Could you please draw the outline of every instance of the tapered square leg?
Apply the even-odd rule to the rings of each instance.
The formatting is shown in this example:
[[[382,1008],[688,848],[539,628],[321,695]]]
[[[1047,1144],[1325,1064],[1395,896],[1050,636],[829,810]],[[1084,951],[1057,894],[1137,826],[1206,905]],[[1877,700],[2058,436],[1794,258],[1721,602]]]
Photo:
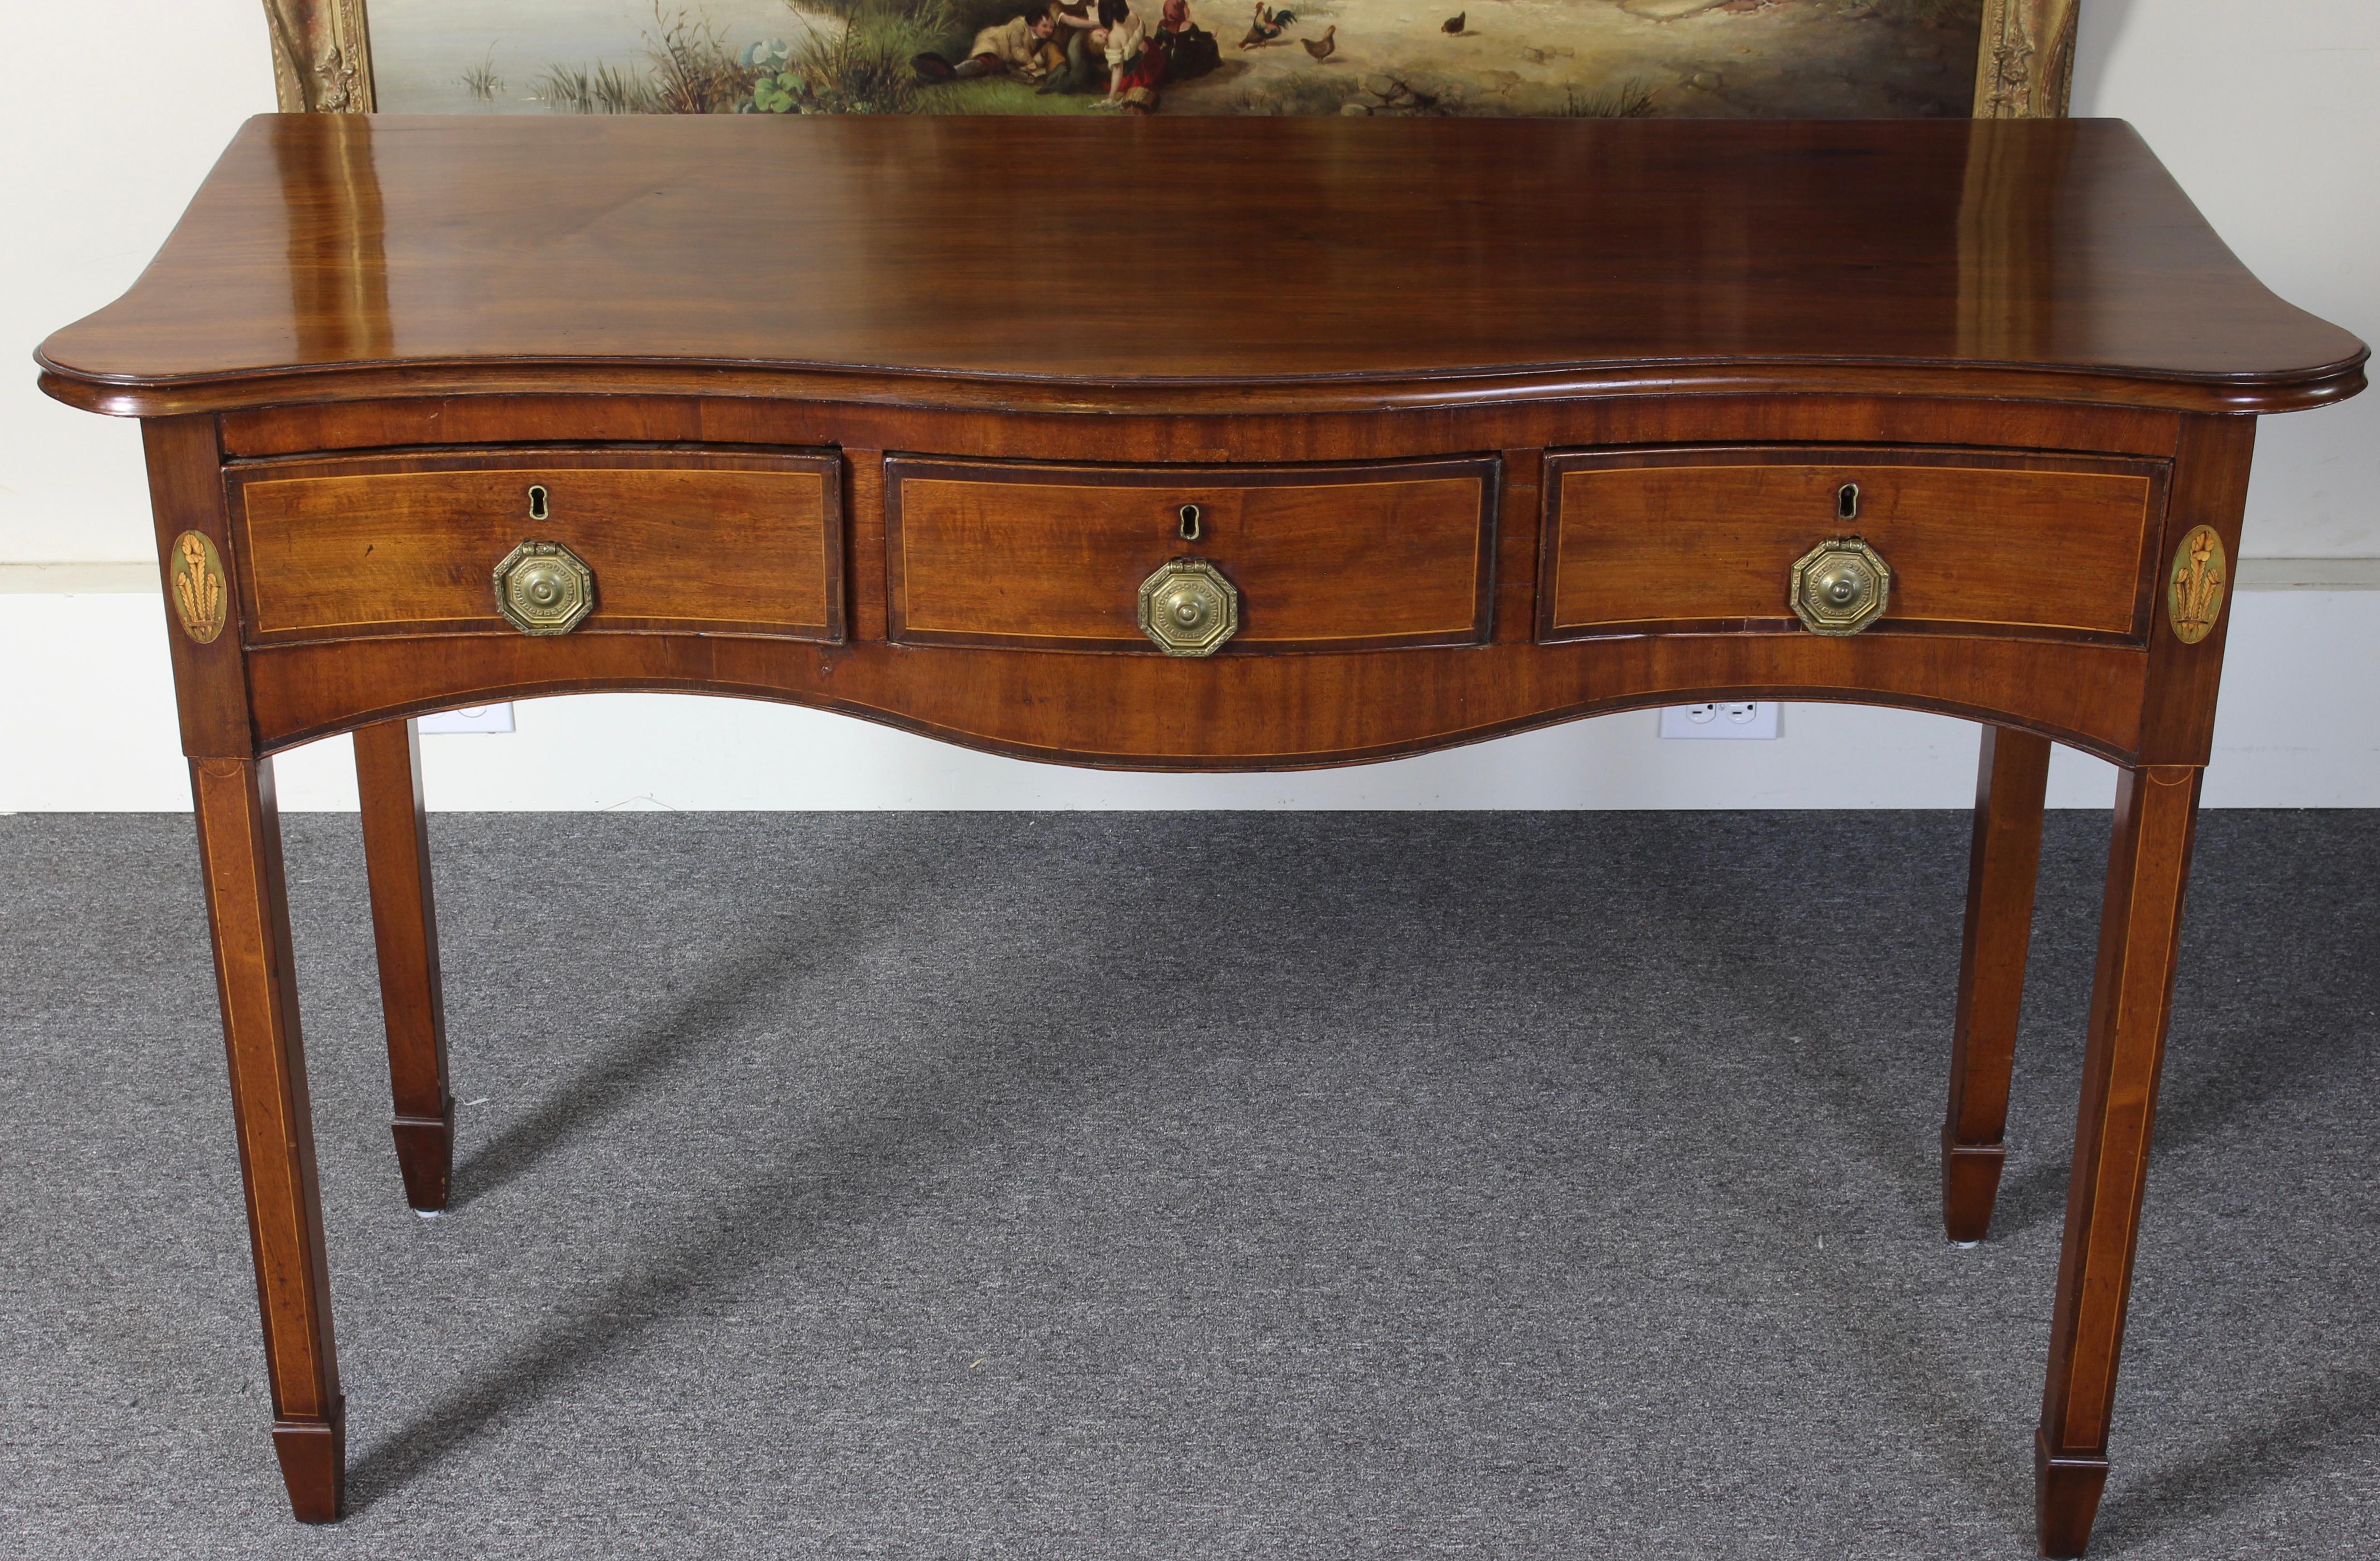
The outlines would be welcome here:
[[[287,918],[279,828],[270,760],[200,759],[191,764],[197,821],[274,1420],[274,1439],[295,1515],[307,1521],[335,1521],[344,1497],[344,1402],[339,1389],[308,1088]]]
[[[1983,729],[1948,1106],[1941,1134],[1945,1231],[1952,1241],[1980,1241],[1988,1229],[2005,1156],[2004,1133],[2034,902],[2051,744],[2048,739],[2022,730],[1986,726]]]
[[[354,736],[367,863],[395,1110],[393,1131],[408,1204],[424,1213],[441,1212],[448,1205],[452,1161],[453,1118],[436,925],[416,723],[395,720],[361,728]]]
[[[2179,947],[2180,926],[2202,772],[2192,766],[2124,770],[2119,779],[2042,1418],[2037,1439],[2036,1486],[2040,1543],[2046,1556],[2077,1556],[2084,1550],[2107,1468],[2108,1433]]]

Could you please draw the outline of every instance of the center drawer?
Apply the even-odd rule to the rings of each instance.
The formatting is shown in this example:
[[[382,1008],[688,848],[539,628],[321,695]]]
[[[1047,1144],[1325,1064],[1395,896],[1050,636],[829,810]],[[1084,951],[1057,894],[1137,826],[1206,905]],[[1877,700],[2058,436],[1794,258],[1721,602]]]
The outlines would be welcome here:
[[[225,471],[249,643],[265,644],[324,639],[516,632],[497,600],[496,570],[525,548],[553,546],[585,576],[585,605],[535,632],[699,632],[836,641],[844,635],[840,461],[832,455],[753,449],[550,447],[533,450],[473,450],[239,463]]]
[[[902,643],[1005,646],[1062,651],[1160,653],[1141,622],[1143,587],[1161,567],[1178,560],[1205,565],[1235,591],[1236,630],[1220,646],[1221,654],[1483,643],[1488,639],[1499,460],[1483,457],[1342,467],[1135,468],[980,462],[905,456],[885,462],[890,637]]]

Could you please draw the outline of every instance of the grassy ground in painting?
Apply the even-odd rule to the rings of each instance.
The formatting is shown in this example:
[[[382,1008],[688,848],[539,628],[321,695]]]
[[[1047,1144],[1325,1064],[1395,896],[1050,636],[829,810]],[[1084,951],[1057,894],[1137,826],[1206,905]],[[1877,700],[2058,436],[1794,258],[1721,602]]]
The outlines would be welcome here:
[[[1970,109],[1981,0],[1292,0],[1271,38],[1250,32],[1256,0],[1189,0],[1191,18],[1220,44],[1220,68],[1164,89],[1162,112],[1213,114],[1425,114],[1708,117],[1964,116]],[[1101,91],[1050,96],[1014,78],[926,85],[910,62],[923,51],[963,60],[978,30],[1044,0],[786,0],[772,8],[744,0],[653,0],[650,24],[639,28],[643,56],[530,70],[523,61],[504,62],[480,23],[448,18],[438,30],[438,64],[427,73],[480,111],[587,112],[1102,113]],[[1154,23],[1162,0],[1133,0],[1145,21]],[[388,0],[390,28],[402,19],[404,0]]]
[[[1296,18],[1278,38],[1244,49],[1253,7],[1192,0],[1193,19],[1217,36],[1225,59],[1219,71],[1167,91],[1164,111],[1201,113],[1340,113],[1350,104],[1370,110],[1488,115],[1639,114],[1698,117],[1965,116],[1970,109],[1980,6],[1973,0],[1339,0],[1287,6]],[[929,99],[934,112],[1010,111],[1033,93],[1020,83],[974,82],[936,90]],[[1303,44],[1329,31],[1331,52],[1318,61]]]

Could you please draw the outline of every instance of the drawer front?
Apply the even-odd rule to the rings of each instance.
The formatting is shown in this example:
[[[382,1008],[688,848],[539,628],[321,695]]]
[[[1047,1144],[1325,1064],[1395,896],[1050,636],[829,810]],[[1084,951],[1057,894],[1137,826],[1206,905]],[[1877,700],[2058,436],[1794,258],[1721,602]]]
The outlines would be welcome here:
[[[225,470],[250,643],[382,636],[517,632],[498,612],[492,573],[523,542],[559,543],[592,572],[594,608],[572,632],[704,632],[839,641],[844,632],[840,461],[832,455],[734,451],[550,449],[253,463]]]
[[[1538,601],[1538,638],[1550,640],[1662,632],[1804,631],[1788,598],[1794,564],[1822,541],[1858,537],[1891,569],[1886,609],[1873,629],[2140,642],[2147,633],[2155,549],[2165,508],[2166,463],[2132,459],[2058,457],[1956,450],[1832,449],[1807,445],[1549,455]]]
[[[1122,468],[981,463],[897,456],[886,464],[891,635],[898,642],[1160,653],[1138,624],[1140,587],[1167,561],[1196,558],[1217,568],[1238,592],[1238,628],[1220,653],[1474,644],[1488,640],[1499,461],[1491,457],[1340,468]],[[1184,506],[1196,506],[1196,539],[1184,536]]]

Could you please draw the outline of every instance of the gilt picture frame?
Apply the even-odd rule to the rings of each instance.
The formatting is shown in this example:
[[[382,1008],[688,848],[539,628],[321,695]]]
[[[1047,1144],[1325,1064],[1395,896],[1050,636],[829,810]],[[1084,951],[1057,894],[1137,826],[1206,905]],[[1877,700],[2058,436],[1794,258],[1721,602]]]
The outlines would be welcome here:
[[[323,0],[262,0],[283,112],[1042,112],[1078,107],[1173,112],[1568,115],[1588,116],[1765,116],[1972,114],[1975,117],[2050,117],[2068,112],[2080,0],[1449,0],[1462,8],[1443,18],[1398,0],[1255,1],[1244,34],[1238,0],[781,0],[784,37],[759,35],[755,0],[659,0],[634,43],[591,27],[584,50],[550,43],[547,61],[504,61],[496,25],[483,58],[462,58],[455,0],[369,1]],[[1861,23],[1883,23],[1930,42],[1822,58],[1830,38],[1861,39]],[[1645,70],[1615,77],[1609,47],[1642,50]],[[1147,57],[1105,64],[1118,33]],[[1974,30],[1971,90],[1958,70],[1969,25]],[[385,25],[387,73],[375,72],[375,25]],[[1044,28],[1037,19],[1045,7],[1085,19]],[[1103,6],[1131,13],[1131,20],[1101,27]],[[1119,88],[1155,75],[1137,103]],[[712,23],[721,6],[743,13],[732,28]],[[569,0],[535,0],[549,13]]]
[[[1985,0],[1980,36],[1973,116],[1980,118],[2023,117],[2065,117],[2070,108],[2081,0]]]
[[[278,110],[282,112],[373,112],[376,108],[365,0],[263,0],[273,60]]]

